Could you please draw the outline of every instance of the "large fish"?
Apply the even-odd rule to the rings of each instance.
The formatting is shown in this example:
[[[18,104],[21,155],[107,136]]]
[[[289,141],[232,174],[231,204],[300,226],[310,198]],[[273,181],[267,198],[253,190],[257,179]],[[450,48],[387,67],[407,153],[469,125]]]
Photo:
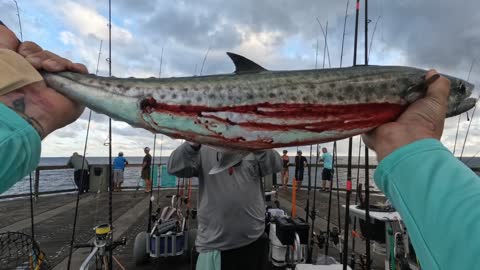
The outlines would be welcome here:
[[[426,70],[408,67],[388,66],[360,66],[347,68],[289,71],[269,71],[250,60],[232,53],[228,53],[237,69],[234,74],[157,79],[111,78],[73,73],[44,73],[43,77],[49,86],[96,111],[138,127],[170,136],[213,146],[234,149],[245,153],[256,150],[321,143],[344,138],[364,133],[384,123],[395,120],[409,104],[422,97],[428,85],[424,77]],[[451,82],[451,91],[448,104],[448,116],[458,115],[472,108],[477,100],[470,97],[474,85],[460,79],[448,76]]]

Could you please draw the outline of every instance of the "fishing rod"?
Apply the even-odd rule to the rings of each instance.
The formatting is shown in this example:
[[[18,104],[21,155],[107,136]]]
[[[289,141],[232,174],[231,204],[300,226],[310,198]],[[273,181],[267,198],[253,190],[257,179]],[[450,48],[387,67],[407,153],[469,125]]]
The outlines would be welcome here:
[[[371,263],[370,244],[370,232],[369,228],[370,224],[370,208],[369,199],[370,195],[369,174],[369,148],[365,143],[365,217],[366,221],[365,224],[365,231],[366,237],[365,241],[366,247],[366,262],[367,260],[366,270],[370,270]],[[368,0],[365,0],[365,6],[364,11],[365,9],[365,45],[364,49],[365,49],[365,64],[367,67],[369,62],[368,47],[368,26],[369,22],[368,15]]]
[[[71,260],[73,252],[73,247],[75,239],[76,226],[77,222],[78,212],[80,196],[80,189],[81,187],[78,187],[78,192],[77,192],[75,208],[73,226],[72,230],[72,234],[70,243],[68,260],[67,265],[67,269],[70,270],[71,264]],[[87,146],[89,135],[90,126],[92,114],[92,110],[90,110],[89,113],[89,117],[88,119],[86,135],[82,160],[82,172],[80,178],[80,183],[83,189],[84,167],[85,163]],[[102,42],[101,40],[98,56],[97,62],[96,75],[98,75],[98,70],[100,59],[103,40]]]
[[[459,128],[461,117],[461,113],[459,116],[458,114],[458,119],[456,133],[454,144],[453,153],[453,155],[455,155],[457,140],[459,132]]]
[[[24,42],[23,41],[23,34],[21,21],[19,8],[18,4],[16,0],[13,0],[14,4],[15,2],[17,14],[19,25],[20,41]]]
[[[330,175],[331,180],[330,178],[329,197],[328,207],[327,218],[327,231],[326,229],[327,234],[325,248],[325,259],[327,258],[329,249],[330,230],[331,212],[332,195],[333,179],[333,175]],[[332,164],[332,170],[337,163],[335,162],[335,158],[337,155],[337,148],[336,141],[334,142],[333,151],[333,155],[332,162],[336,164]]]
[[[318,18],[318,16],[316,19],[318,23],[320,26],[322,33],[324,37],[325,42],[324,47],[324,57],[325,57],[325,49],[327,54],[329,63],[329,67],[331,67],[331,64],[329,51],[328,42],[327,44],[328,29],[326,32],[323,27],[323,26]],[[325,58],[324,58],[323,63],[323,69],[325,66]],[[328,22],[327,20],[326,28],[328,28]]]
[[[160,153],[159,170],[158,174],[161,175],[162,157],[163,136],[164,135],[161,135],[160,144]],[[160,61],[159,68],[159,73],[158,77],[161,78],[162,74],[163,57],[164,51],[164,46],[162,46]],[[159,180],[157,177],[157,206],[158,208],[159,204],[160,198],[159,200],[160,194],[160,184],[161,176]],[[155,140],[156,142],[156,137]]]
[[[373,43],[374,38],[376,31],[378,23],[380,20],[382,16],[379,16],[375,23],[372,35],[370,44],[368,52],[368,56],[370,55]]]
[[[157,135],[155,132],[154,136],[153,151],[153,155],[151,164],[150,175],[151,180],[150,193],[149,208],[148,221],[147,232],[150,232],[151,228],[151,224],[152,218],[151,219],[152,214],[153,200],[153,179],[154,173],[155,159],[156,135]],[[158,182],[158,178],[157,176],[157,180]]]
[[[201,76],[203,72],[204,66],[206,62],[208,55],[210,51],[211,47],[209,46],[204,56],[201,67],[200,72],[199,76],[200,75]]]
[[[359,142],[357,166],[356,185],[355,205],[357,205],[359,196],[359,181],[360,173],[361,147],[362,140],[360,136],[359,138]],[[352,252],[353,250],[351,257],[350,266],[353,270],[354,269],[355,263],[355,237],[352,237]],[[353,225],[353,231],[356,231],[357,219],[355,215]]]
[[[311,181],[311,169],[312,159],[313,145],[310,145],[310,154],[308,168],[308,179],[307,196],[307,200],[305,209],[306,213],[306,217],[305,219],[307,224],[308,224],[310,212],[310,203]],[[313,249],[313,237],[311,237],[311,240],[308,245],[307,250],[307,263],[312,263]],[[316,42],[315,59],[315,69],[319,68],[318,67],[318,62],[319,42],[317,38]],[[314,219],[312,219],[312,230],[313,232],[314,224]],[[297,154],[298,152],[298,145],[297,147]],[[313,192],[316,192],[315,188]],[[326,38],[325,35],[324,38]],[[318,17],[317,20],[318,22]],[[324,55],[325,57],[325,52]]]
[[[111,239],[113,239],[113,217],[112,208],[113,200],[112,196],[113,182],[112,159],[112,120],[109,116],[109,223],[112,228],[111,235]],[[109,68],[109,77],[113,76],[112,75],[112,58],[111,51],[112,47],[111,28],[111,0],[109,0],[109,21],[108,25],[109,43],[109,56],[108,60]],[[113,262],[112,264],[113,258],[113,252],[110,250],[108,258],[108,266],[109,270],[112,270]]]
[[[471,126],[471,122],[472,124],[473,120],[477,106],[475,104],[475,106],[472,113],[472,117],[470,119],[466,134],[462,148],[461,154],[460,156],[460,160],[462,159],[466,143],[469,133],[470,128]]]
[[[312,224],[311,228],[310,237],[310,247],[313,251],[314,237],[314,227],[316,216],[316,204],[317,184],[318,167],[319,151],[319,144],[317,144],[316,147],[317,155],[316,153],[315,167],[314,186],[313,197],[313,201],[311,215]],[[311,166],[311,164],[308,165]]]
[[[157,197],[157,206],[159,205],[160,199],[159,199],[161,183],[162,177],[161,178],[162,166],[162,159],[163,141],[163,134],[160,139],[160,155],[159,153],[160,160],[160,164],[159,171],[160,179],[158,180]]]
[[[31,235],[32,243],[35,243],[34,221],[33,197],[33,185],[32,174],[30,171],[29,176],[29,182],[30,188],[29,186],[30,192],[29,196],[30,202],[30,208],[31,228]],[[15,3],[17,14],[18,21],[19,25],[20,41],[23,42],[23,32],[22,28],[20,12],[18,4],[16,0],[13,0],[14,4]]]
[[[346,196],[346,202],[344,231],[343,256],[343,260],[342,262],[343,266],[343,270],[347,270],[348,247],[349,225],[349,214],[350,200],[352,184],[351,180],[352,176],[352,148],[353,140],[351,136],[349,139],[348,155],[347,170]],[[360,0],[356,0],[356,11],[355,28],[354,45],[353,66],[357,66],[357,60],[356,62],[357,54],[358,32],[358,25],[360,4]]]
[[[307,198],[306,206],[305,210],[306,214],[305,220],[308,225],[310,206],[309,206],[311,187],[311,173],[312,155],[313,145],[310,145],[310,154],[308,168],[308,177]],[[312,263],[313,244],[313,240],[312,238],[308,245],[307,254],[307,263]],[[318,40],[317,42],[317,50],[318,48]],[[314,225],[312,221],[312,229]]]
[[[340,57],[340,67],[342,67],[343,61],[344,45],[345,41],[346,25],[347,21],[348,13],[349,4],[350,0],[347,0],[346,8],[345,11],[344,22],[342,38],[341,52]]]

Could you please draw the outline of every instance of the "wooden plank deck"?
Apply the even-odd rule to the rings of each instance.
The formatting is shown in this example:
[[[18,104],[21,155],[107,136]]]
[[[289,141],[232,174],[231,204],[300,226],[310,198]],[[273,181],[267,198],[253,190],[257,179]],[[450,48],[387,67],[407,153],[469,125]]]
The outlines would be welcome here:
[[[65,269],[69,250],[69,245],[72,231],[76,194],[68,194],[45,196],[40,196],[34,207],[35,219],[35,237],[48,257],[50,264],[56,269]],[[140,232],[146,230],[149,196],[141,191],[113,192],[113,204],[114,238],[127,237],[127,246],[115,248],[114,255],[126,269],[191,269],[189,264],[177,258],[162,259],[152,260],[149,264],[139,267],[134,265],[132,252],[135,236]],[[96,225],[108,222],[108,193],[95,194],[92,193],[81,195],[76,234],[76,243],[86,242],[94,236],[92,228]],[[28,198],[0,202],[0,232],[11,231],[19,231],[30,235],[30,207]],[[315,231],[326,230],[326,212],[328,201],[327,193],[317,192],[317,217]],[[154,210],[158,205],[165,206],[171,202],[167,195],[175,194],[176,190],[162,190],[158,194],[155,190]],[[71,269],[78,269],[79,265],[88,254],[89,249],[79,249],[74,251]],[[280,190],[279,195],[281,207],[290,212],[291,206],[291,190]],[[300,190],[297,195],[297,212],[300,217],[305,217],[304,211],[306,196],[306,190]],[[335,226],[337,222],[336,196],[333,196],[332,211],[332,222]],[[375,256],[373,269],[382,269],[383,258]],[[361,253],[364,249],[363,242],[357,241],[357,251]],[[330,255],[338,259],[339,252],[330,247]],[[194,189],[192,205],[196,205],[196,191]],[[342,223],[344,223],[343,208],[340,213]],[[196,220],[191,220],[192,227],[196,227]],[[344,196],[342,194],[340,200],[343,205]],[[114,269],[122,269],[115,265]]]

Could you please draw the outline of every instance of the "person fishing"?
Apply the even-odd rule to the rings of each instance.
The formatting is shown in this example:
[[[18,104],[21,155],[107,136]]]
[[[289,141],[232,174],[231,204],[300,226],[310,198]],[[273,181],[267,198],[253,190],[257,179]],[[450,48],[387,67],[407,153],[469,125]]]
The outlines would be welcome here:
[[[287,150],[283,150],[282,161],[283,164],[281,173],[282,183],[282,187],[283,189],[287,189],[288,180],[289,176],[289,167],[290,163],[289,160],[289,156],[287,155],[288,151]]]
[[[329,191],[329,188],[326,187],[326,182],[328,181],[332,181],[333,177],[333,158],[326,147],[322,147],[322,156],[320,157],[323,161],[322,180],[322,190],[325,191]]]
[[[300,150],[297,151],[297,156],[295,156],[295,178],[294,180],[296,181],[297,191],[299,190],[302,184],[304,175],[304,168],[309,165],[308,164],[307,159],[303,156],[302,155],[302,151]]]
[[[141,171],[141,177],[145,182],[145,193],[147,193],[151,191],[152,185],[151,174],[151,170],[152,156],[148,153],[150,152],[150,148],[145,146],[144,151],[145,155],[143,159]]]
[[[74,168],[74,181],[77,187],[80,194],[85,193],[83,192],[88,192],[89,188],[89,165],[87,160],[81,155],[80,155],[76,152],[74,152],[70,158],[67,163],[67,167]]]
[[[128,161],[124,158],[124,154],[123,152],[119,152],[117,157],[114,159],[113,164],[113,173],[114,189],[112,190],[119,192],[121,191],[122,187],[121,187],[124,181],[124,171],[127,164],[128,166]]]
[[[433,70],[426,72],[425,80],[437,79],[428,86],[425,96],[410,105],[395,121],[381,125],[363,136],[364,141],[370,149],[375,151],[379,162],[374,178],[377,185],[386,195],[400,214],[408,229],[412,243],[423,269],[443,270],[452,269],[478,269],[477,247],[480,240],[480,178],[469,168],[455,157],[440,141],[444,125],[450,86],[450,81]],[[69,71],[83,73],[87,73],[85,66],[73,63],[52,53],[48,53],[35,43],[27,42],[20,43],[14,33],[1,24],[0,29],[0,162],[0,193],[4,192],[37,167],[40,157],[41,140],[55,130],[75,121],[83,111],[83,106],[70,100],[45,84],[36,70],[46,70],[52,72]],[[183,151],[198,156],[199,146],[182,145]],[[205,198],[217,200],[218,194],[202,194]],[[226,217],[232,217],[238,213],[230,211]],[[212,259],[220,260],[219,254],[215,253]],[[187,162],[183,159],[176,159],[178,163]],[[250,257],[243,257],[245,261],[252,261]],[[229,197],[240,191],[234,190]],[[218,205],[223,205],[225,201],[220,201]],[[281,161],[277,168],[281,169]]]
[[[237,164],[227,170],[211,175],[210,171],[222,157],[222,153],[206,145],[186,142],[173,151],[168,162],[168,172],[178,177],[198,177],[199,182],[198,199],[198,210],[197,214],[198,226],[196,242],[196,250],[200,253],[196,266],[196,270],[217,269],[260,269],[265,269],[268,259],[268,239],[265,233],[265,204],[262,177],[280,172],[282,168],[282,161],[280,156],[275,150],[257,151],[249,154]]]

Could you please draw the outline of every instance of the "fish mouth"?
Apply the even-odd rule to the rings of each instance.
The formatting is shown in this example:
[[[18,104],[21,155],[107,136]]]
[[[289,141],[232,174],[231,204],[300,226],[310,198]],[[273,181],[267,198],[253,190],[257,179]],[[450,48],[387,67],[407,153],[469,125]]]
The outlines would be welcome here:
[[[479,99],[471,97],[466,99],[465,98],[462,102],[461,101],[457,107],[456,106],[455,114],[460,114],[468,111],[473,108],[476,104],[478,100]]]

